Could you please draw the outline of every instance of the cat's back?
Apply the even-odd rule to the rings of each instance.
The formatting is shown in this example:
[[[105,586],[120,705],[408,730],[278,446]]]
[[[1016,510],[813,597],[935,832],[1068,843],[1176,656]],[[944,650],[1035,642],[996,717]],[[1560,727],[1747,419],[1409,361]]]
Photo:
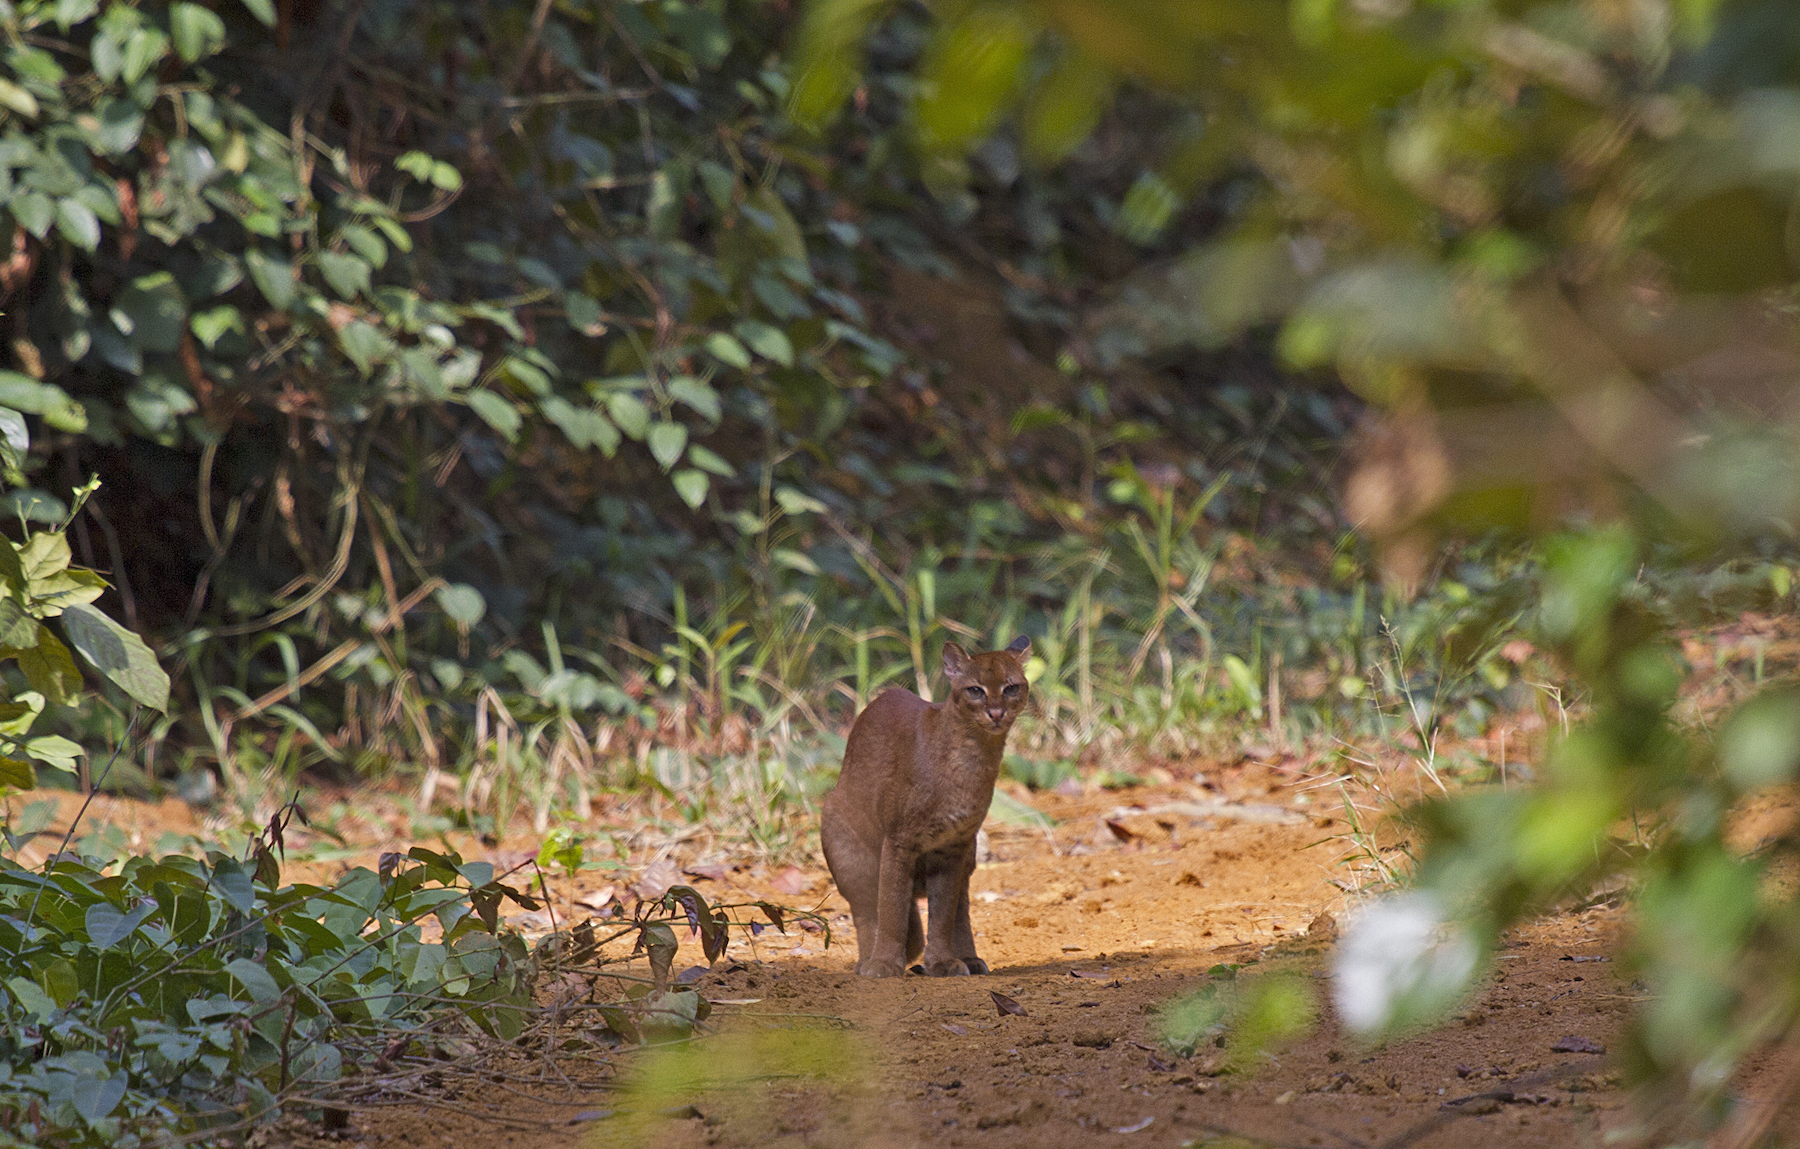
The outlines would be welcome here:
[[[910,690],[897,687],[886,690],[869,704],[854,721],[846,745],[843,774],[849,776],[868,770],[881,770],[884,774],[888,763],[910,757],[921,716],[933,706]]]

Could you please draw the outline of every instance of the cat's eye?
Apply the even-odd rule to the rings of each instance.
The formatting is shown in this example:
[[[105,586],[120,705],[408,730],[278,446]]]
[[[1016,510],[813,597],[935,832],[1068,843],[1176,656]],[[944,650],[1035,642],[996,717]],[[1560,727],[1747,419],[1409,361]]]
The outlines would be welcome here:
[[[1015,683],[1009,683],[1004,687],[1003,692],[1004,696],[1009,697],[1015,697],[1021,692],[1022,688],[1021,684]]]
[[[966,694],[972,700],[978,701],[986,697],[986,692],[984,688],[978,685],[966,688]]]

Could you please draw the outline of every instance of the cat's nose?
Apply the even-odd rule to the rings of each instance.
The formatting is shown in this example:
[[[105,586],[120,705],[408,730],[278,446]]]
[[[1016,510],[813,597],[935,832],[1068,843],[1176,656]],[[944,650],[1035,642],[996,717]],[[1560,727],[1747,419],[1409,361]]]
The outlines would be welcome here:
[[[988,716],[996,724],[1002,723],[1006,713],[1004,707],[990,707],[987,711]]]

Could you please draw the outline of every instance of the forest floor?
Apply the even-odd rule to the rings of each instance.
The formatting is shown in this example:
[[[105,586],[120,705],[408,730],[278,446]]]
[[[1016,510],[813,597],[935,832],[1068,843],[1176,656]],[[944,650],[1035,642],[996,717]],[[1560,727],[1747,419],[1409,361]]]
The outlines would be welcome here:
[[[1624,942],[1624,911],[1614,902],[1555,914],[1510,933],[1483,990],[1446,1026],[1371,1049],[1344,1034],[1331,1013],[1328,972],[1335,923],[1360,899],[1341,860],[1350,846],[1337,789],[1274,765],[1251,762],[1133,790],[1031,795],[1056,822],[1054,829],[994,829],[971,889],[977,942],[994,972],[966,979],[858,979],[846,910],[823,869],[683,858],[679,845],[658,851],[665,883],[676,868],[715,904],[764,899],[820,911],[832,930],[743,931],[709,970],[694,939],[683,937],[675,968],[715,1006],[698,1037],[655,1049],[618,1049],[597,1018],[571,1026],[558,1052],[521,1058],[511,1074],[357,1111],[336,1131],[296,1118],[252,1138],[260,1146],[369,1145],[546,1149],[552,1146],[1087,1146],[1332,1146],[1359,1149],[1448,1146],[1598,1146],[1631,1118],[1628,1098],[1607,1055],[1642,988],[1615,958]],[[1304,1036],[1238,1067],[1209,1046],[1184,1059],[1157,1041],[1160,1008],[1212,982],[1240,987],[1283,972],[1312,987],[1321,1020]],[[562,926],[625,875],[550,881]],[[178,803],[149,808],[107,799],[90,816],[150,828],[180,816]],[[516,914],[509,923],[533,935],[548,930],[547,912]],[[533,843],[522,836],[486,852],[503,865]],[[541,993],[587,993],[573,978]],[[1800,1131],[1800,1107],[1773,1127]]]

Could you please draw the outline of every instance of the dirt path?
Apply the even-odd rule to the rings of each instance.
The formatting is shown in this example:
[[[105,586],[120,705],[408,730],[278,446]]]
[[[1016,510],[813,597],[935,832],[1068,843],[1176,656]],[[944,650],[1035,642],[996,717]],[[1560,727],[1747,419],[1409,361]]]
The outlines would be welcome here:
[[[715,1005],[706,1037],[665,1050],[623,1054],[607,1068],[576,1052],[555,1069],[577,1086],[477,1089],[445,1099],[455,1109],[413,1106],[356,1114],[340,1138],[363,1144],[422,1146],[891,1146],[929,1144],[1007,1147],[1237,1145],[1376,1147],[1473,1145],[1509,1147],[1598,1144],[1623,1103],[1603,1056],[1552,1050],[1565,1037],[1610,1045],[1633,995],[1606,956],[1618,933],[1617,911],[1602,910],[1540,922],[1512,938],[1480,1000],[1449,1027],[1369,1050],[1343,1037],[1328,1011],[1326,920],[1346,908],[1331,847],[1306,848],[1332,831],[1293,791],[1256,785],[1256,799],[1217,811],[1218,795],[1183,786],[1046,801],[1062,831],[997,833],[972,885],[977,940],[995,972],[983,978],[869,981],[855,977],[847,916],[828,952],[819,933],[765,933],[739,943],[696,985]],[[1180,1059],[1157,1044],[1157,1009],[1169,1000],[1226,977],[1234,963],[1240,984],[1278,970],[1300,974],[1326,1012],[1314,1031],[1247,1072],[1220,1074],[1216,1049]],[[715,901],[762,895],[800,904],[753,870],[701,884]],[[834,918],[845,909],[818,872],[809,897]],[[306,1144],[313,1135],[295,1127],[269,1144]],[[991,993],[1014,999],[1024,1015],[1002,1014]],[[700,962],[685,939],[676,969]],[[1126,802],[1146,812],[1118,814]]]

